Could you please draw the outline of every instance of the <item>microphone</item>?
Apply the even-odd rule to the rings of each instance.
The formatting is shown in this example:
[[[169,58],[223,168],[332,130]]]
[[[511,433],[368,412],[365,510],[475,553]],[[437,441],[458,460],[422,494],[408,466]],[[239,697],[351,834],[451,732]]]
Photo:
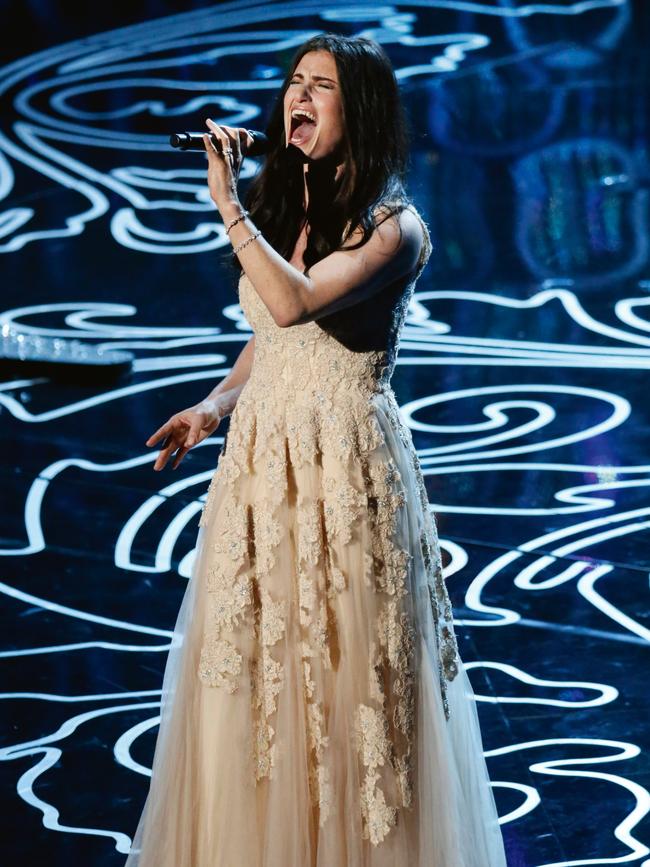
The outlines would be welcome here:
[[[172,147],[182,150],[205,151],[205,146],[202,133],[188,132],[172,133],[169,140]],[[246,132],[252,137],[253,141],[250,147],[244,140],[242,143],[242,152],[243,156],[254,157],[263,155],[267,153],[269,149],[269,143],[268,138],[265,133],[255,130],[246,129]],[[220,142],[213,133],[208,133],[218,150],[220,149]]]

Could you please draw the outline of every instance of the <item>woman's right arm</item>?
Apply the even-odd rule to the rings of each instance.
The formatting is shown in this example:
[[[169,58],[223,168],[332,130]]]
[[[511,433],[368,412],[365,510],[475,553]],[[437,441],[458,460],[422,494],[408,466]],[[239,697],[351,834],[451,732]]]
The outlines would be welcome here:
[[[241,392],[249,378],[254,357],[255,335],[253,334],[240,353],[230,373],[199,403],[175,414],[146,441],[146,445],[150,447],[163,439],[163,445],[153,466],[153,470],[162,470],[175,451],[172,469],[176,469],[182,459],[189,450],[214,432],[223,418],[232,413]]]

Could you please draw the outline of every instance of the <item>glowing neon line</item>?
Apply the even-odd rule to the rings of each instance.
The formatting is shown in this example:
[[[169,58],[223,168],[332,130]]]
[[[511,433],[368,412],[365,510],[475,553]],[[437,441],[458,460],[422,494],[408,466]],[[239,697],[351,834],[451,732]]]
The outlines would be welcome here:
[[[626,742],[593,738],[552,738],[512,744],[487,750],[483,755],[490,757],[508,754],[541,747],[566,745],[611,747],[620,751],[610,755],[569,758],[536,762],[529,766],[530,772],[559,776],[578,777],[609,782],[628,791],[635,799],[635,807],[616,827],[613,832],[616,839],[625,844],[631,851],[626,855],[609,858],[604,857],[547,863],[538,867],[578,867],[578,865],[598,865],[635,860],[650,853],[650,849],[634,837],[631,832],[641,820],[650,810],[650,794],[644,787],[630,779],[622,776],[595,771],[579,771],[573,767],[569,770],[560,770],[564,766],[573,766],[625,761],[640,755],[640,747]],[[518,810],[509,814],[500,821],[511,821],[522,816],[522,812]]]
[[[465,669],[470,670],[474,668],[487,668],[502,672],[523,683],[536,686],[549,687],[555,686],[564,689],[581,689],[599,692],[597,697],[580,701],[537,697],[504,696],[500,692],[498,696],[475,695],[477,701],[496,704],[508,703],[519,704],[536,704],[563,707],[578,708],[602,706],[616,700],[620,692],[614,687],[609,685],[589,682],[562,680],[551,680],[536,677],[513,665],[502,663],[482,661],[463,663]]]

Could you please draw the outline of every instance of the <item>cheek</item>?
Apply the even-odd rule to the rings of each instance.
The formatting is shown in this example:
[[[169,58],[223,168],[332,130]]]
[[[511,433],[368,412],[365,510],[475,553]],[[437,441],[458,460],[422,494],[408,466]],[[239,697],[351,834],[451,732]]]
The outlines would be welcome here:
[[[334,101],[327,105],[325,113],[327,120],[327,125],[328,129],[338,134],[342,132],[344,126],[342,108],[340,103]]]

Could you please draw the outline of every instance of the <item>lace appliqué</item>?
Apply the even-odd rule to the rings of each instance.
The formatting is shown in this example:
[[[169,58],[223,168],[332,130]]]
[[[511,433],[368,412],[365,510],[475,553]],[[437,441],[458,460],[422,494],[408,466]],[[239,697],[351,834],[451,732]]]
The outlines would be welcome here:
[[[265,501],[254,507],[254,530],[256,571],[259,577],[270,573],[275,563],[275,549],[282,539],[282,529],[281,525]]]
[[[281,640],[286,630],[286,600],[274,601],[266,588],[261,587],[260,602],[256,611],[256,636],[261,649],[258,657],[251,661],[251,688],[253,697],[254,713],[253,759],[257,781],[267,776],[271,778],[275,764],[277,746],[273,740],[275,731],[270,721],[277,709],[277,697],[284,685],[284,666],[272,656],[270,648]]]
[[[242,622],[252,605],[252,585],[250,574],[245,570],[249,562],[249,533],[250,517],[248,508],[234,501],[229,501],[224,508],[222,529],[209,550],[206,577],[207,601],[207,618],[198,669],[199,679],[206,685],[212,687],[224,687],[230,694],[237,690],[242,667],[242,656],[233,642],[224,636],[224,630],[231,634]]]
[[[325,491],[325,522],[327,533],[330,538],[338,537],[343,544],[348,544],[352,538],[352,529],[360,515],[362,510],[367,508],[367,496],[359,492],[347,481],[326,476],[323,480],[323,487]]]
[[[325,760],[325,752],[329,745],[329,736],[324,735],[325,722],[322,704],[316,699],[316,685],[312,677],[312,668],[309,658],[315,655],[307,643],[302,642],[302,654],[305,697],[307,701],[307,727],[310,752],[309,771],[309,786],[311,802],[318,810],[319,827],[323,827],[331,811],[333,795],[328,766]]]
[[[328,626],[329,614],[326,602],[325,575],[325,546],[323,500],[304,500],[299,503],[296,511],[297,521],[298,601],[301,657],[303,670],[303,687],[307,716],[308,743],[310,752],[308,765],[310,798],[312,804],[318,811],[319,827],[323,826],[330,814],[333,796],[327,757],[330,736],[324,735],[326,723],[321,699],[323,672],[332,668],[328,639]]]
[[[231,643],[214,635],[210,635],[202,649],[199,667],[199,677],[204,684],[211,687],[224,687],[228,692],[233,693],[238,689],[238,677],[241,673],[242,663],[242,656]]]
[[[385,765],[389,760],[391,749],[387,722],[382,712],[364,704],[359,704],[356,710],[354,723],[355,745],[365,769],[365,774],[361,787],[362,836],[376,846],[382,842],[397,820],[397,809],[386,804],[384,794],[377,784],[381,776],[376,767]]]

